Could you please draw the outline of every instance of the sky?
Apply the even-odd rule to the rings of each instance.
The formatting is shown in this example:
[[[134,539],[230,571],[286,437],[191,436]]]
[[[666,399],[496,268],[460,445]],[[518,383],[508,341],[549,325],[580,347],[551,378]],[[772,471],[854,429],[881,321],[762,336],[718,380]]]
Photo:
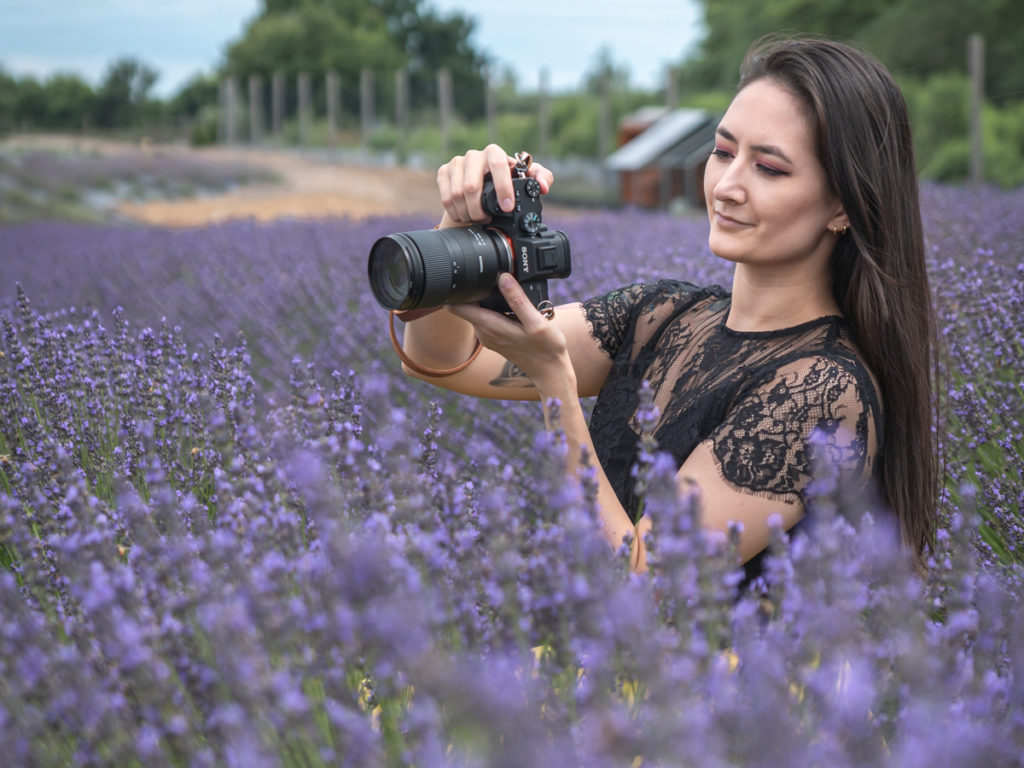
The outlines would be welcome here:
[[[222,60],[227,44],[239,38],[262,4],[259,0],[0,0],[0,65],[11,75],[44,78],[56,72],[74,72],[95,87],[113,61],[131,55],[161,74],[152,92],[163,99],[173,94],[194,74],[212,72]],[[553,91],[577,87],[603,45],[609,47],[614,64],[628,68],[633,85],[650,88],[662,87],[666,65],[680,60],[698,41],[702,30],[696,0],[519,0],[496,3],[483,0],[425,0],[443,14],[455,10],[475,19],[474,46],[515,72],[521,89],[535,89],[544,69]]]

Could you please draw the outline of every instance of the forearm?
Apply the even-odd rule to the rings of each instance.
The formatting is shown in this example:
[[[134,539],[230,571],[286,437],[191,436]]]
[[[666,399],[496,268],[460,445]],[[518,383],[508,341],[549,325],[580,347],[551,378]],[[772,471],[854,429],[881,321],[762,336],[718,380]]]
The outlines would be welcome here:
[[[544,395],[545,418],[549,428],[553,428],[547,402],[552,399],[560,401],[559,420],[567,442],[567,473],[575,479],[582,468],[593,467],[597,484],[597,500],[602,534],[613,549],[618,549],[627,535],[632,539],[631,560],[631,569],[640,572],[646,570],[646,558],[642,543],[638,539],[637,528],[620,502],[605,473],[596,458],[595,449],[584,414],[572,382],[566,382],[564,386],[549,389]]]
[[[402,345],[406,354],[418,364],[430,368],[444,369],[453,367],[467,360],[474,348],[476,341],[473,325],[442,309],[406,324]]]

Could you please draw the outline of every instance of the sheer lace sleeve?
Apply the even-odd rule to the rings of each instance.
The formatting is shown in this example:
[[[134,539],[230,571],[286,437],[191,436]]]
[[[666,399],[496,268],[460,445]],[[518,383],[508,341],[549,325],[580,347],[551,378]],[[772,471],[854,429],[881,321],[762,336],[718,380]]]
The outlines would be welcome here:
[[[612,358],[616,357],[624,339],[636,306],[641,300],[647,287],[645,283],[635,283],[586,300],[582,304],[584,313],[594,338],[598,341],[603,351]]]
[[[614,359],[630,335],[630,330],[640,314],[650,315],[653,321],[658,307],[678,308],[690,305],[702,290],[693,284],[671,280],[661,280],[655,284],[635,283],[586,300],[581,304],[592,334],[604,352]]]
[[[737,398],[724,421],[710,437],[712,451],[724,479],[733,486],[753,494],[798,501],[813,473],[812,457],[824,456],[844,474],[866,481],[870,475],[878,447],[873,410],[877,406],[866,390],[871,382],[862,382],[850,367],[830,357],[821,356],[801,359],[780,367],[772,379],[748,390]]]

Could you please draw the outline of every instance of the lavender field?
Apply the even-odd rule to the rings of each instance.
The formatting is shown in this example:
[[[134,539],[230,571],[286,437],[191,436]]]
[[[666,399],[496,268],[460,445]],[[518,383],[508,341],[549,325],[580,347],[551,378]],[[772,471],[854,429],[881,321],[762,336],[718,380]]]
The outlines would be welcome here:
[[[698,500],[676,495],[672,467],[649,441],[639,468],[655,527],[651,574],[634,576],[594,529],[594,488],[564,480],[558,436],[546,434],[538,404],[471,401],[404,377],[387,339],[386,318],[366,288],[365,257],[377,236],[434,224],[418,218],[237,223],[183,231],[46,221],[0,228],[0,484],[0,744],[10,765],[353,766],[1016,766],[1024,762],[1024,527],[1024,192],[928,187],[923,190],[930,263],[944,346],[941,438],[947,467],[942,526],[927,579],[914,576],[865,501],[840,494],[826,470],[815,481],[815,538],[776,536],[762,594],[737,593],[738,571],[727,547],[715,547],[694,525]],[[581,298],[634,281],[665,276],[728,284],[730,271],[707,252],[707,222],[635,212],[545,216],[571,238],[573,277],[550,284],[555,301]]]

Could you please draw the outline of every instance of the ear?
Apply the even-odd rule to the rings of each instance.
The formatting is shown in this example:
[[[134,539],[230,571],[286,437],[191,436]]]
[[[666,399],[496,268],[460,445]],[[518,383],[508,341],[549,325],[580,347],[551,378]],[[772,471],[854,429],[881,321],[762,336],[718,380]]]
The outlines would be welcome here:
[[[850,224],[849,219],[842,204],[838,202],[828,222],[827,227],[828,231],[840,230],[844,230],[848,229]]]

